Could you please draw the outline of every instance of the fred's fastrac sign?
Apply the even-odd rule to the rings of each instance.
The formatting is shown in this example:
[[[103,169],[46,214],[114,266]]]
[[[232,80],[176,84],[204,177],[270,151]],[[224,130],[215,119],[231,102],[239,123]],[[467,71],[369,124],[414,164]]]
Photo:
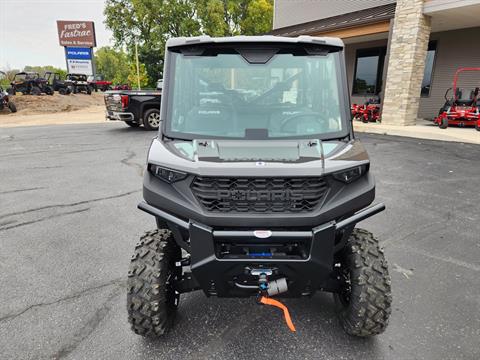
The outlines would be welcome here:
[[[90,48],[96,46],[96,40],[95,33],[94,22],[90,21],[71,21],[57,20],[57,26],[60,46],[71,47],[81,47]]]

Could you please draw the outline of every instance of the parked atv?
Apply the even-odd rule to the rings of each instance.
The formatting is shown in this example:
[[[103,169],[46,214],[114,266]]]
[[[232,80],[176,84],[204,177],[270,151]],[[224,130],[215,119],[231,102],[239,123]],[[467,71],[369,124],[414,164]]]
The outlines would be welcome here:
[[[45,74],[45,78],[50,86],[56,91],[60,93],[62,95],[67,95],[71,93],[72,81],[62,80],[60,74],[58,73],[50,72],[46,72]]]
[[[118,84],[114,86],[113,90],[132,90],[131,86],[127,84]]]
[[[14,78],[9,89],[9,93],[14,96],[18,91],[25,95],[40,95],[44,93],[48,95],[53,95],[54,91],[45,78],[41,78],[37,72],[22,72],[15,74]]]
[[[74,94],[81,93],[85,93],[89,95],[92,93],[92,89],[88,82],[88,80],[87,75],[81,74],[74,74],[70,73],[69,75],[68,73],[66,79],[69,83],[68,87],[69,86],[71,90]]]
[[[13,114],[17,111],[16,107],[13,101],[10,100],[9,95],[3,88],[0,84],[0,111],[1,111],[6,108],[8,108]],[[0,71],[0,80],[6,78],[6,74],[4,72]]]
[[[89,83],[92,89],[96,92],[99,90],[103,92],[110,90],[112,90],[112,81],[105,80],[105,76],[101,74],[97,74],[94,78],[93,76],[89,79]]]
[[[273,297],[311,298],[317,291],[332,292],[340,323],[348,334],[365,337],[380,334],[386,329],[391,311],[391,286],[387,264],[378,239],[371,232],[356,228],[357,223],[384,210],[384,204],[371,205],[375,197],[375,184],[366,150],[354,135],[349,113],[349,96],[345,67],[343,42],[336,38],[255,36],[216,38],[202,36],[195,38],[171,38],[166,43],[163,95],[160,111],[161,127],[149,150],[143,185],[143,200],[137,207],[156,218],[157,228],[144,234],[135,247],[128,274],[127,312],[132,329],[139,335],[153,337],[163,335],[172,327],[179,302],[183,293],[200,290],[208,297],[257,298],[257,303],[282,307],[289,329],[296,331],[287,308]]]

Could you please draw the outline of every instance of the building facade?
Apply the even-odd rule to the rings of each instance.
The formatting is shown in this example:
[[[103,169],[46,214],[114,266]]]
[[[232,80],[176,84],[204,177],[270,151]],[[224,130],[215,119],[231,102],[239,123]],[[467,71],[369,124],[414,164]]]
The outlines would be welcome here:
[[[274,25],[273,34],[287,36],[311,35],[340,37],[344,40],[349,89],[352,103],[362,103],[373,97],[379,97],[382,104],[382,123],[398,125],[414,125],[418,119],[430,119],[436,116],[445,99],[445,93],[451,87],[455,71],[461,67],[480,67],[480,0],[319,0],[275,0]],[[459,79],[459,87],[468,91],[480,86],[480,72],[463,73]]]

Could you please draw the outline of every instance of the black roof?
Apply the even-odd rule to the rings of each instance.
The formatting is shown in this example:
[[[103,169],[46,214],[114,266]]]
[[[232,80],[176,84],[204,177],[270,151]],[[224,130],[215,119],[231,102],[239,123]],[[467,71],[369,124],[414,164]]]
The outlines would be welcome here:
[[[269,34],[276,35],[289,36],[307,35],[347,28],[389,20],[394,18],[396,3],[389,4],[380,6],[349,13],[328,18],[308,22],[272,30]]]

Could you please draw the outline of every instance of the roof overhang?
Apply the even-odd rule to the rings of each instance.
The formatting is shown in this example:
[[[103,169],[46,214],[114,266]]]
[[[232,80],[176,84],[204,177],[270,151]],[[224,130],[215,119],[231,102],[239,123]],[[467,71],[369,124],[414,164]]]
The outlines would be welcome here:
[[[360,38],[388,38],[388,33],[390,29],[390,20],[381,22],[365,25],[337,30],[332,31],[318,34],[320,36],[339,37],[346,43],[356,42],[355,39]]]
[[[433,0],[425,1],[423,13],[431,17],[432,32],[436,32],[467,28],[480,26],[480,0]]]
[[[371,8],[328,18],[304,23],[282,28],[274,29],[270,33],[275,35],[290,36],[307,35],[334,36],[344,38],[374,34],[389,31],[389,22],[395,15],[395,11],[396,3]]]

